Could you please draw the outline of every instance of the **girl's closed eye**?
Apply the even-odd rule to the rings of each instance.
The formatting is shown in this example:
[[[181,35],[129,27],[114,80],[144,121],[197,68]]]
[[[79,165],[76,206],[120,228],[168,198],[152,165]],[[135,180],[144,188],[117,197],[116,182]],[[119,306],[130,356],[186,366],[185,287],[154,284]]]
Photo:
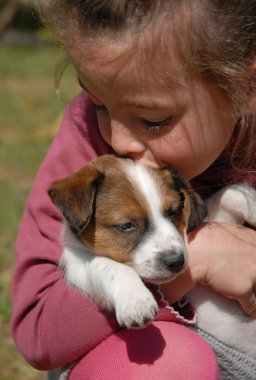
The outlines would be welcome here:
[[[154,121],[153,121],[146,119],[140,117],[139,120],[142,121],[143,125],[143,129],[147,131],[145,132],[159,132],[169,127],[173,124],[174,118],[174,117],[175,116],[171,115],[167,117],[166,118]],[[95,104],[94,102],[96,109],[96,111],[99,112],[103,112],[108,113],[108,111],[106,107],[102,104]]]
[[[171,115],[167,117],[166,118],[154,121],[152,121],[147,119],[141,118],[146,130],[150,132],[157,132],[171,126],[173,123],[175,118],[174,115]]]
[[[174,114],[169,116],[162,119],[156,120],[155,121],[140,117],[139,118],[140,125],[142,122],[142,129],[147,132],[156,133],[163,131],[166,128],[168,128],[173,125],[175,118]],[[97,104],[94,102],[95,107],[97,112],[102,112],[106,114],[108,114],[108,109],[102,104]]]

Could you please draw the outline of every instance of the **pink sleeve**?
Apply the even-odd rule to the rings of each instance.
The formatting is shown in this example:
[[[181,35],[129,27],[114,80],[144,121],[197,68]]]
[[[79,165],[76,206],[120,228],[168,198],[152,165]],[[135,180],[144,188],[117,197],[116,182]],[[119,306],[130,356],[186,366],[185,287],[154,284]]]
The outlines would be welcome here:
[[[239,182],[245,183],[250,185],[256,189],[256,172],[251,172],[247,173],[244,173],[241,177]]]
[[[17,241],[17,253],[16,266],[14,271],[12,292],[13,300],[12,334],[17,345],[24,356],[31,365],[39,369],[44,370],[63,365],[80,357],[118,328],[114,318],[99,311],[96,306],[77,291],[67,286],[57,265],[61,255],[60,233],[62,224],[60,215],[49,199],[47,189],[52,181],[65,176],[78,169],[96,156],[110,152],[110,148],[103,141],[98,130],[95,113],[86,95],[82,94],[73,102],[68,107],[59,131],[39,171],[25,209]]]

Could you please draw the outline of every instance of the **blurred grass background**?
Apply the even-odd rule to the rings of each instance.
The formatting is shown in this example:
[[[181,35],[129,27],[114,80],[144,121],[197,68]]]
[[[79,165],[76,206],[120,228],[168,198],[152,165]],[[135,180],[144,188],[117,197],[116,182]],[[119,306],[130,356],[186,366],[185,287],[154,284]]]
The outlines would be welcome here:
[[[10,295],[10,282],[15,260],[15,241],[25,202],[32,185],[35,174],[53,138],[67,102],[80,92],[76,80],[75,74],[70,68],[63,76],[61,90],[63,101],[58,99],[55,92],[54,75],[55,66],[61,60],[61,50],[48,33],[38,27],[38,22],[32,18],[31,30],[26,30],[26,35],[21,42],[22,31],[17,27],[9,26],[0,37],[0,197],[1,201],[0,222],[0,380],[38,380],[45,379],[44,374],[31,368],[21,356],[11,338],[10,333],[11,304]],[[26,6],[25,14],[31,18],[31,10]],[[1,20],[1,6],[0,8],[0,22]],[[35,36],[35,23],[37,26]],[[19,10],[24,13],[24,9]]]

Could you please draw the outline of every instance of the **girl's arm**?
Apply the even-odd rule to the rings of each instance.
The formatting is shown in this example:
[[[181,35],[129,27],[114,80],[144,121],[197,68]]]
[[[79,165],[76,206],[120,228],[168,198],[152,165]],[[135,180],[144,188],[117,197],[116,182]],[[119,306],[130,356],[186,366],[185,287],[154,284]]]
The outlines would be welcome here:
[[[212,287],[216,291],[239,302],[244,311],[253,317],[256,317],[256,305],[254,293],[256,284],[256,230],[242,226],[219,223],[206,223],[201,226],[189,234],[189,269],[174,281],[162,287],[166,297],[170,302],[174,302],[181,297],[197,283]]]
[[[47,191],[52,181],[63,177],[75,171],[100,154],[108,153],[109,149],[103,142],[97,130],[97,124],[94,112],[84,93],[68,107],[61,127],[39,171],[25,209],[17,241],[17,258],[14,272],[12,289],[13,303],[12,333],[18,347],[29,363],[38,369],[47,370],[67,363],[83,355],[118,328],[115,319],[110,316],[99,311],[94,303],[78,292],[67,286],[58,267],[58,262],[62,252],[60,237],[62,226],[61,216],[48,197]],[[89,133],[85,125],[94,125],[96,129]]]

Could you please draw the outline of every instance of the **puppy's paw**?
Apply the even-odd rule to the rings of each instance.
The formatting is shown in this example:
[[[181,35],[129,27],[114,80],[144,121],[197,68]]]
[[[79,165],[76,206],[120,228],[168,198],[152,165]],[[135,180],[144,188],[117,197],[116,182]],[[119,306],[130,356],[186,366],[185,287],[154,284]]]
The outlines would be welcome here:
[[[158,311],[158,306],[156,301],[151,293],[145,286],[136,290],[136,292],[131,292],[127,298],[120,299],[116,305],[116,315],[119,325],[123,327],[130,328],[142,328],[146,326],[150,322],[154,319]]]

